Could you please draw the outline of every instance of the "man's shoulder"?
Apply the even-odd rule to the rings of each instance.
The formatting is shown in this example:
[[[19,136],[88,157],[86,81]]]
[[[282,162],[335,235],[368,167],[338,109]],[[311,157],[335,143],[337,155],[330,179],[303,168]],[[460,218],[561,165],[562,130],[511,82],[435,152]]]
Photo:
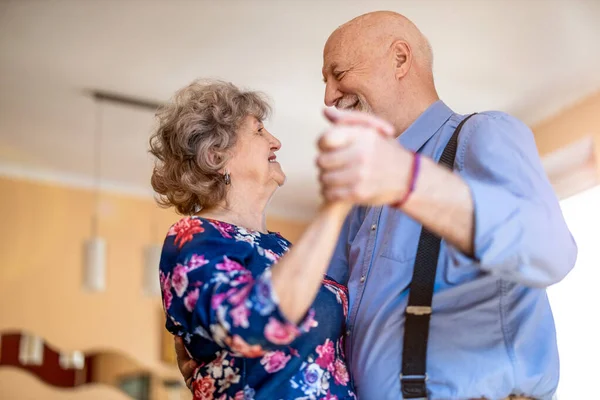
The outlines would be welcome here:
[[[480,140],[489,141],[495,138],[506,140],[515,140],[519,141],[526,137],[533,138],[533,132],[526,124],[516,117],[502,111],[491,110],[474,113],[465,123],[461,130],[459,138],[459,143],[465,143],[472,140]],[[462,121],[470,115],[465,115],[455,114],[452,118],[457,126]]]
[[[470,119],[470,123],[466,123],[465,127],[472,126],[470,127],[475,127],[500,125],[504,125],[508,124],[513,125],[517,125],[520,127],[527,127],[526,124],[516,117],[506,112],[495,110],[488,110],[474,113]],[[466,115],[457,115],[458,119],[461,120],[465,118],[471,114]]]
[[[505,112],[493,110],[487,111],[479,112],[471,117],[465,124],[460,133],[458,140],[459,151],[457,153],[457,158],[459,165],[463,164],[465,158],[469,156],[480,158],[481,157],[488,157],[490,153],[508,153],[521,152],[527,155],[537,153],[533,132],[526,124],[517,118]],[[467,116],[460,116],[459,121]]]

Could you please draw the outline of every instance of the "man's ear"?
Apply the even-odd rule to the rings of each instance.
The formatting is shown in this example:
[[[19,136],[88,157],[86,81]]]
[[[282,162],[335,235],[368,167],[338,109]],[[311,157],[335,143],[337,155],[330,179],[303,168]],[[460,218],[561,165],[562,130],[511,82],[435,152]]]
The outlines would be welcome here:
[[[412,50],[410,46],[406,41],[402,40],[398,40],[393,43],[391,48],[392,52],[396,79],[400,79],[407,75],[410,69],[412,64],[413,56]]]

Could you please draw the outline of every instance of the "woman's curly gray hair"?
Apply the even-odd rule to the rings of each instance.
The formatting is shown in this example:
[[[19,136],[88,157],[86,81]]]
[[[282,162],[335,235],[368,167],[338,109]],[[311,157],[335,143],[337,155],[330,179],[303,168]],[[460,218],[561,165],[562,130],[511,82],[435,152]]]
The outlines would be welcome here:
[[[212,207],[222,201],[226,194],[226,186],[222,170],[228,160],[228,151],[235,145],[238,129],[246,116],[251,115],[262,121],[270,115],[271,109],[266,97],[260,92],[242,90],[229,82],[204,80],[194,82],[176,93],[172,101],[159,109],[157,115],[159,126],[150,139],[150,153],[157,157],[150,183],[158,195],[157,200],[158,204],[165,207],[175,207],[180,214],[191,215],[200,209]]]

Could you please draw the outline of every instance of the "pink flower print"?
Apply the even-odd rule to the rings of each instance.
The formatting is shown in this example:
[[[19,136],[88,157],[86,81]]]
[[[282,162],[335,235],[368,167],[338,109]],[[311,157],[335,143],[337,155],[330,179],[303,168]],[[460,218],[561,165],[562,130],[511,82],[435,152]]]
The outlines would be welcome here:
[[[332,280],[325,278],[323,281],[324,286],[329,290],[336,295],[336,300],[337,298],[338,303],[342,304],[344,315],[346,317],[348,313],[348,302],[347,289],[342,285]]]
[[[253,278],[251,274],[252,273],[243,273],[245,274],[240,274],[234,278],[231,282],[231,285],[236,286],[247,283],[251,283],[253,282]]]
[[[209,376],[205,376],[201,378],[196,380],[192,384],[193,391],[194,395],[194,400],[210,400],[215,399],[213,395],[216,389],[215,386],[215,382],[213,378]]]
[[[248,318],[250,314],[250,310],[243,304],[231,309],[230,314],[233,320],[233,326],[236,327],[248,328],[249,324],[248,322]]]
[[[174,225],[169,231],[168,236],[176,235],[175,236],[174,244],[181,248],[182,248],[184,244],[192,240],[194,234],[205,232],[202,226],[202,221],[196,218],[188,217],[181,220]]]
[[[330,390],[329,389],[325,397],[323,397],[319,400],[338,400],[338,397],[336,395],[332,395],[330,392]]]
[[[234,228],[232,225],[219,221],[214,220],[210,220],[209,222],[213,227],[219,231],[222,237],[227,238],[232,238],[231,234],[234,230]]]
[[[170,273],[165,275],[161,270],[159,276],[163,302],[163,305],[165,312],[170,308],[172,302],[173,296],[171,292],[171,280]]]
[[[163,305],[165,312],[167,312],[172,304],[173,296],[170,290],[168,290],[163,292]]]
[[[199,296],[199,289],[197,288],[188,293],[188,294],[184,299],[184,305],[186,309],[191,313],[194,309],[198,300]]]
[[[236,392],[234,397],[233,400],[245,400],[245,397],[244,390],[238,390],[240,391]]]
[[[300,357],[299,352],[295,349],[291,347],[288,346],[288,350],[290,354],[296,357]]]
[[[260,362],[264,367],[266,372],[270,373],[274,373],[283,369],[291,358],[291,356],[287,355],[281,351],[276,351],[274,352],[269,352],[264,355]]]
[[[178,297],[182,297],[188,286],[187,268],[183,265],[177,264],[173,270],[172,286],[176,293]]]
[[[272,263],[276,263],[280,258],[281,257],[272,251],[273,250],[268,249],[264,249],[265,258],[266,256]]]
[[[317,365],[324,369],[328,370],[332,373],[333,367],[333,363],[335,356],[333,342],[330,341],[330,339],[326,339],[325,344],[316,346],[316,351],[319,356],[315,361]]]
[[[211,301],[211,307],[214,311],[215,310],[222,304],[224,300],[231,296],[233,293],[237,291],[237,289],[233,288],[224,293],[217,293],[212,296]]]
[[[250,345],[242,338],[238,335],[234,335],[233,338],[227,337],[225,339],[225,343],[230,347],[232,351],[242,356],[249,358],[256,358],[262,356],[264,353],[264,351],[260,345]]]
[[[336,345],[336,347],[339,355],[343,360],[345,357],[345,336],[341,336]]]
[[[223,258],[223,263],[216,264],[216,269],[218,270],[222,270],[227,272],[240,271],[244,271],[245,269],[244,267],[237,262],[229,259],[226,255]]]
[[[318,321],[314,320],[315,313],[314,309],[310,308],[300,327],[300,330],[304,332],[308,332],[310,329],[318,326]]]
[[[165,291],[169,291],[171,287],[171,282],[170,273],[166,274],[166,275],[161,271],[160,270],[159,275],[160,286],[163,292]]]
[[[334,379],[336,384],[345,386],[348,384],[349,380],[349,375],[345,364],[342,360],[338,359],[336,359],[334,363],[334,373],[333,371]]]
[[[204,255],[201,255],[193,254],[190,258],[188,262],[187,261],[188,272],[207,264],[208,264],[209,261],[205,259]]]
[[[231,305],[236,306],[240,304],[246,300],[252,288],[252,285],[247,285],[245,286],[234,290],[228,300]]]
[[[340,291],[340,295],[342,303],[343,313],[345,319],[348,315],[348,297],[346,293],[342,291]]]
[[[281,345],[286,345],[292,342],[299,334],[298,329],[294,326],[288,323],[284,324],[275,319],[276,318],[270,317],[269,321],[265,327],[264,333],[267,340],[274,344]]]

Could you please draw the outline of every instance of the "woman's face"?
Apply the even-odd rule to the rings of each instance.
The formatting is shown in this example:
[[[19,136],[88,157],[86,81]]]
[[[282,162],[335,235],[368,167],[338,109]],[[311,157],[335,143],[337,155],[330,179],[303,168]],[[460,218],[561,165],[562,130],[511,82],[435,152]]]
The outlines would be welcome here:
[[[250,182],[259,187],[272,185],[276,188],[282,185],[285,181],[285,175],[279,163],[276,159],[276,153],[281,147],[280,141],[267,131],[262,122],[255,117],[250,115],[245,117],[237,132],[237,141],[233,149],[233,154],[226,166],[227,171],[230,173],[232,184],[236,182]]]

